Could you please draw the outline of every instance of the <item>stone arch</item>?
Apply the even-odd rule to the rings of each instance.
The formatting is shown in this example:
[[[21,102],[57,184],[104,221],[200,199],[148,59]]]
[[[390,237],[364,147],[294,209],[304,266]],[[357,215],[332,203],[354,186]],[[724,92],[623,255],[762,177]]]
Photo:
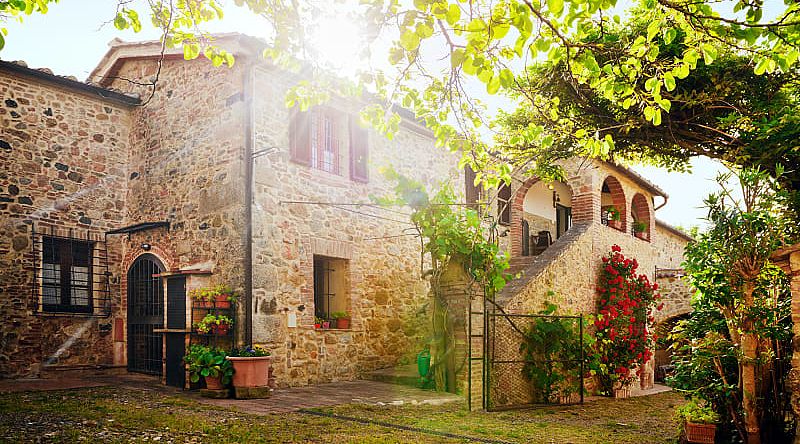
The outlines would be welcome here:
[[[511,237],[511,257],[517,257],[522,256],[523,248],[523,226],[524,204],[528,191],[536,184],[540,182],[540,178],[532,177],[523,182],[521,186],[517,188],[511,199],[511,221],[509,229],[509,234]],[[573,212],[576,210],[576,195],[574,187],[567,182],[561,182],[568,188],[572,194],[569,205]],[[533,228],[530,234],[534,234]]]
[[[645,230],[639,234],[634,230],[634,235],[649,242],[651,240],[653,220],[652,221],[650,205],[644,195],[640,193],[636,193],[631,202],[631,213],[634,225],[637,222],[643,222],[646,226]]]
[[[604,180],[601,187],[601,210],[600,219],[602,223],[625,233],[627,225],[627,201],[624,191],[620,182],[616,177],[609,175]],[[607,215],[609,211],[612,207],[619,212],[620,218],[619,222],[611,220]]]

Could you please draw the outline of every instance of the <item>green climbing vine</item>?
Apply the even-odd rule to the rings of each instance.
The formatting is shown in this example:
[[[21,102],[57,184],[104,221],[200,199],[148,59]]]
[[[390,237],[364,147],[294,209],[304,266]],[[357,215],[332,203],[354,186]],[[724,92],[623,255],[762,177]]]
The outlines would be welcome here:
[[[457,366],[455,352],[455,340],[450,302],[446,299],[443,290],[449,272],[455,267],[459,267],[467,274],[470,285],[478,285],[488,298],[493,298],[506,284],[511,277],[506,271],[509,267],[509,258],[497,245],[496,226],[483,222],[477,209],[463,204],[450,184],[444,184],[431,196],[422,184],[406,177],[391,169],[387,169],[382,172],[391,181],[396,183],[393,197],[372,198],[381,205],[406,206],[412,208],[411,221],[421,242],[422,251],[423,275],[429,280],[431,288],[431,305],[432,337],[430,342],[431,372],[437,390],[455,392],[457,388],[456,381]]]

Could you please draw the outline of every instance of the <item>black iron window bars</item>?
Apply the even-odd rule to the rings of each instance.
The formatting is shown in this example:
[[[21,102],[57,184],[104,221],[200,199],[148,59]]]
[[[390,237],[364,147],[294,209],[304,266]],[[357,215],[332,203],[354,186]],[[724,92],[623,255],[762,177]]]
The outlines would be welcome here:
[[[110,316],[111,310],[108,259],[105,236],[101,234],[83,231],[83,237],[75,233],[79,230],[58,230],[54,227],[40,227],[38,232],[35,226],[32,230],[32,261],[34,274],[32,286],[32,303],[37,314],[50,315],[77,315],[103,317]]]

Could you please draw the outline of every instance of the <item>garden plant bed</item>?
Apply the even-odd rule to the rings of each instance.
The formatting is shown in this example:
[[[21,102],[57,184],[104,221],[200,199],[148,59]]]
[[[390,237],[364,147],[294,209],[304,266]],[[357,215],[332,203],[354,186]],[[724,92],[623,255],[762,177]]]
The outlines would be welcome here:
[[[602,399],[580,406],[558,407],[497,413],[467,412],[462,404],[385,406],[363,405],[347,405],[314,410],[334,417],[299,412],[268,415],[269,421],[264,416],[202,404],[185,395],[120,387],[104,387],[57,391],[0,394],[0,441],[19,442],[72,442],[76,441],[107,442],[149,441],[172,442],[313,442],[468,442],[472,439],[503,442],[535,442],[608,443],[674,442],[679,431],[672,419],[673,407],[683,402],[679,395],[671,393],[621,400]],[[460,437],[448,437],[425,432],[452,434]]]

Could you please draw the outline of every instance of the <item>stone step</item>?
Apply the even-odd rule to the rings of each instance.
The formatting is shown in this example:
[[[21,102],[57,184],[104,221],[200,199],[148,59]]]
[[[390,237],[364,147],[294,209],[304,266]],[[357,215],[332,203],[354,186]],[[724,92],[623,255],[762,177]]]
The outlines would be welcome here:
[[[377,370],[364,374],[364,379],[380,382],[416,387],[420,386],[420,378],[416,364],[410,364],[395,367]]]

